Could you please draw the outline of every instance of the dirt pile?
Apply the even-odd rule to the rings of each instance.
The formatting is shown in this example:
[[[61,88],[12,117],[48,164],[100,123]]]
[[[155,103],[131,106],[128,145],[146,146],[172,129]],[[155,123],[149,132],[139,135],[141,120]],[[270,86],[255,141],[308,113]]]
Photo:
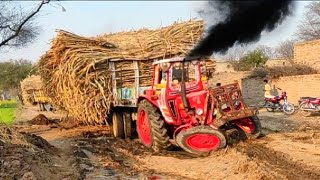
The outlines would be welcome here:
[[[36,125],[46,125],[55,123],[55,121],[48,119],[45,115],[41,114],[38,115],[31,120],[30,123]]]
[[[59,164],[61,164],[58,160],[59,155],[56,148],[49,144],[47,141],[40,137],[35,135],[25,133],[23,134],[16,132],[10,128],[1,126],[0,145],[0,179],[61,179],[66,178],[77,179],[77,174],[70,170],[64,170],[64,167],[60,167]]]

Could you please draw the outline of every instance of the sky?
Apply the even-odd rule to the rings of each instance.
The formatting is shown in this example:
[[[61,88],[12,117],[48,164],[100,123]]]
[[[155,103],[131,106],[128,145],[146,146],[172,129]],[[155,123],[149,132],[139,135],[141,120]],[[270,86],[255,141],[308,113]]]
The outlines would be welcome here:
[[[12,59],[26,59],[37,62],[41,56],[50,48],[50,40],[54,38],[56,34],[55,29],[61,29],[83,36],[95,36],[106,33],[124,31],[135,29],[139,29],[144,27],[153,29],[169,25],[176,21],[187,20],[191,18],[203,19],[196,11],[204,7],[204,2],[194,1],[105,1],[63,1],[61,2],[54,2],[44,7],[36,18],[36,21],[42,29],[37,39],[31,44],[19,49],[6,49],[0,51],[0,61]],[[292,37],[297,28],[297,24],[301,21],[304,10],[304,6],[310,2],[306,1],[296,1],[297,5],[293,16],[288,17],[279,27],[270,33],[264,32],[259,42],[253,45],[265,45],[273,47],[277,45],[280,41],[286,40]],[[33,1],[28,2],[16,2],[22,4],[25,8],[29,9],[36,6],[39,2]],[[66,11],[62,12],[62,6]],[[206,21],[210,21],[210,19],[205,18]]]

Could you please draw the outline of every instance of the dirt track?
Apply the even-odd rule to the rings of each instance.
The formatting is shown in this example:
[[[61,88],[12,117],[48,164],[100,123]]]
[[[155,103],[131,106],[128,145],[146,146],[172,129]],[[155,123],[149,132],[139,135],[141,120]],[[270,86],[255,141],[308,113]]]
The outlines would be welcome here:
[[[62,123],[52,121],[47,125],[31,125],[21,121],[16,127],[20,132],[27,132],[36,134],[44,138],[58,150],[51,152],[53,159],[59,157],[60,166],[65,166],[64,174],[77,172],[77,175],[67,176],[72,179],[115,179],[120,178],[135,179],[139,178],[158,179],[264,179],[320,179],[320,117],[316,116],[307,118],[303,118],[296,114],[289,117],[279,113],[270,113],[262,111],[259,115],[262,123],[264,135],[259,139],[251,141],[239,142],[236,140],[230,142],[227,148],[214,152],[208,157],[194,157],[178,149],[168,152],[164,152],[156,154],[150,151],[140,144],[138,139],[127,140],[111,138],[108,127],[91,127],[87,126],[75,127],[67,127]],[[24,109],[22,113],[28,115],[29,109]],[[57,176],[58,180],[62,176]],[[52,116],[48,113],[47,117]]]

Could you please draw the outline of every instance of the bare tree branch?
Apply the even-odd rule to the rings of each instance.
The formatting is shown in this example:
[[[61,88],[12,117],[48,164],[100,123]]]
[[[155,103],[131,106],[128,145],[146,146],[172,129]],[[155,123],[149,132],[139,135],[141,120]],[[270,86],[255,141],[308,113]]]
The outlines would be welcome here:
[[[307,9],[305,13],[304,14],[304,18],[303,20],[298,27],[298,30],[295,35],[300,39],[303,40],[307,40],[320,39],[320,2],[318,2],[316,1],[312,2],[306,7]]]
[[[287,40],[287,41],[280,42],[277,48],[277,52],[279,53],[280,57],[281,57],[287,60],[292,64],[295,62],[293,62],[294,52],[294,45],[295,41],[291,40]]]
[[[32,18],[38,13],[45,3],[46,4],[50,2],[50,0],[42,0],[40,4],[35,11],[32,12],[27,16],[23,19],[22,19],[20,24],[16,27],[10,27],[10,25],[6,24],[5,25],[1,25],[2,24],[4,24],[6,20],[4,19],[1,21],[5,21],[0,24],[0,25],[4,28],[9,28],[12,32],[13,33],[0,42],[0,47],[8,45],[9,42],[16,38],[23,33],[27,33],[25,32],[29,30],[24,30],[23,28],[31,19]],[[23,17],[22,12],[23,11],[19,11],[21,12],[21,17]],[[5,16],[3,15],[1,14],[1,16]],[[29,31],[28,33],[30,33]],[[24,42],[26,42],[25,40]]]

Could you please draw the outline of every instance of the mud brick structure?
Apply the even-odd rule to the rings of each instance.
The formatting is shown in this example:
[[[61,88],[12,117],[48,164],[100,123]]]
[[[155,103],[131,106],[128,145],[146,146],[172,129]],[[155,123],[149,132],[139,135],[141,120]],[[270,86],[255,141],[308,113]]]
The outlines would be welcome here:
[[[301,64],[305,64],[313,67],[319,70],[320,70],[320,39],[317,40],[309,41],[302,42],[295,44],[294,49],[294,61],[297,63]]]

